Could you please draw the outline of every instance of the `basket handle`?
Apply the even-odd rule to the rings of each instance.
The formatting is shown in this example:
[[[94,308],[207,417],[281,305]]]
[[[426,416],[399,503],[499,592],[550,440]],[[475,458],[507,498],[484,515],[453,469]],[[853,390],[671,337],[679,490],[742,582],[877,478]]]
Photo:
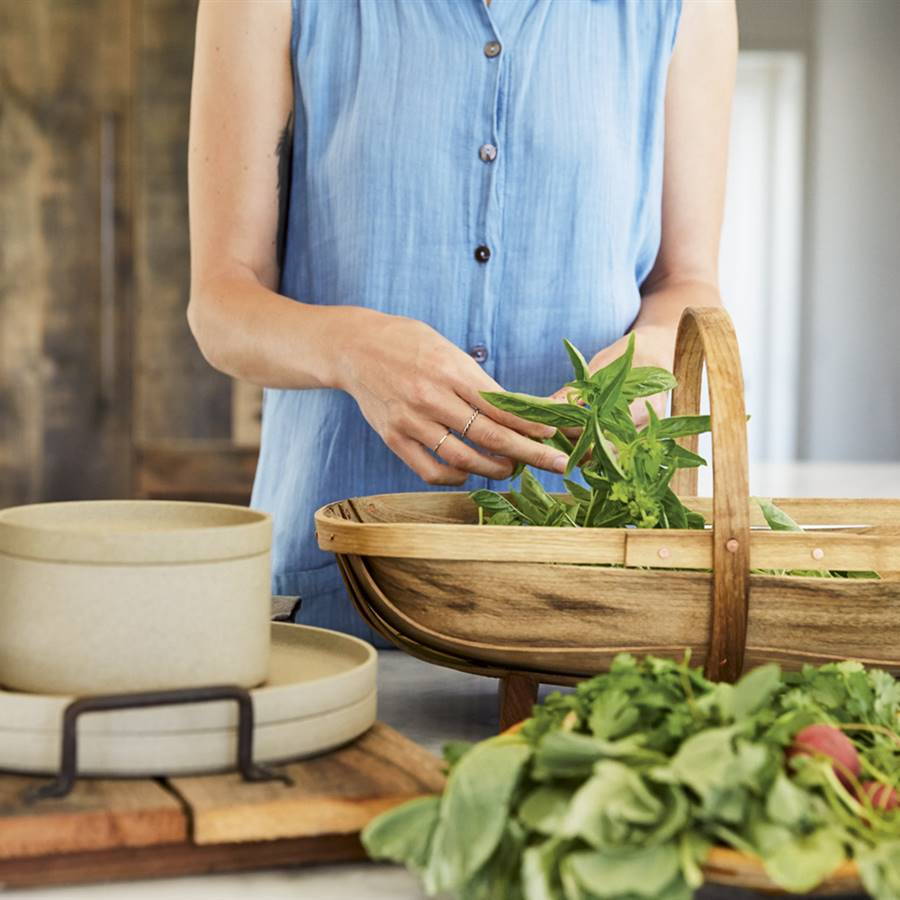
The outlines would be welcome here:
[[[710,636],[705,672],[713,680],[735,681],[741,674],[744,661],[748,613],[750,538],[747,436],[742,373],[738,345],[730,316],[721,307],[689,307],[683,311],[676,340],[674,374],[678,382],[672,397],[672,415],[691,415],[699,413],[702,374],[704,359],[706,364],[711,415],[713,483],[713,587]],[[695,496],[697,491],[697,468],[678,470],[671,485],[679,496]],[[684,446],[696,452],[698,437],[683,438]]]

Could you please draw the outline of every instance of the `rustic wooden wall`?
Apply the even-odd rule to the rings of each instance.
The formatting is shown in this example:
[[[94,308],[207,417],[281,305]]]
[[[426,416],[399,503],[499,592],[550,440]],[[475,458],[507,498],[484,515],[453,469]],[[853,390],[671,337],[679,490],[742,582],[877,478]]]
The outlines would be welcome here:
[[[228,444],[232,429],[232,381],[210,369],[195,346],[185,319],[189,281],[186,161],[196,0],[0,0],[0,506],[37,500],[130,495],[141,474],[132,471],[156,442],[215,440]]]
[[[137,37],[137,65],[135,98],[136,166],[135,274],[136,278],[135,339],[135,438],[140,444],[166,438],[228,438],[231,432],[231,381],[208,366],[193,341],[185,317],[189,286],[189,263],[187,186],[187,143],[196,0],[140,0],[136,4]]]
[[[51,497],[61,499],[122,493],[128,483],[130,395],[128,353],[129,231],[116,224],[131,219],[128,110],[130,91],[130,6],[123,0],[1,0],[0,5],[0,251],[3,255],[0,282],[0,505]]]

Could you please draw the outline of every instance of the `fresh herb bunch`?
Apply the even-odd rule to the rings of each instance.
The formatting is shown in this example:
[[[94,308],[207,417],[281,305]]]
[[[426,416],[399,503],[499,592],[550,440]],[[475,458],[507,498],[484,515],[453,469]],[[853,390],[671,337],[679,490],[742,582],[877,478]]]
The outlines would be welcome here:
[[[444,795],[418,799],[379,816],[363,831],[363,842],[371,857],[403,863],[420,875],[429,896],[444,891],[464,900],[688,900],[703,881],[701,867],[712,845],[726,845],[761,857],[770,878],[787,892],[809,892],[846,859],[856,860],[864,886],[878,900],[900,898],[900,728],[900,683],[887,673],[851,661],[805,668],[799,673],[783,674],[775,664],[755,669],[735,685],[710,682],[685,662],[620,655],[609,672],[585,681],[572,693],[550,695],[518,734],[495,737],[466,748],[458,743],[449,748],[450,772]],[[849,746],[855,769],[851,771],[823,744],[821,750],[798,739],[825,731]]]
[[[710,431],[710,416],[677,416],[660,419],[647,401],[649,424],[638,430],[628,409],[632,401],[672,389],[677,382],[672,374],[658,367],[633,367],[634,338],[631,334],[625,354],[591,375],[584,357],[569,341],[564,341],[575,372],[567,402],[561,403],[525,394],[502,392],[482,392],[482,396],[496,407],[527,420],[557,427],[557,433],[546,442],[568,454],[567,477],[578,466],[587,486],[565,478],[568,493],[563,500],[550,495],[522,465],[512,475],[521,474],[521,491],[509,491],[510,500],[495,491],[481,489],[469,494],[480,509],[481,523],[579,527],[704,528],[704,516],[685,507],[669,485],[677,469],[705,465],[705,459],[679,445],[675,439]],[[574,444],[560,431],[564,428],[581,428],[580,436]]]

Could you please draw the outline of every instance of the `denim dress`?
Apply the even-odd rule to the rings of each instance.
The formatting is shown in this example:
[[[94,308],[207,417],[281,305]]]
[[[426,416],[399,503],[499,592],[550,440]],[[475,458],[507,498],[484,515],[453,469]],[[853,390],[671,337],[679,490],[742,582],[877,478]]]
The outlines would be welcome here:
[[[291,45],[295,102],[291,179],[280,293],[305,303],[363,306],[424,321],[474,358],[504,389],[548,396],[573,376],[562,340],[567,337],[589,357],[625,333],[639,312],[641,286],[657,256],[660,238],[665,86],[682,0],[492,0],[489,7],[481,0],[294,0]],[[265,390],[261,450],[251,504],[274,517],[273,593],[302,596],[297,621],[362,636],[385,647],[352,607],[332,555],[317,548],[313,515],[326,502],[373,493],[448,489],[426,485],[391,452],[365,420],[352,397],[340,390]],[[460,490],[505,489],[509,483],[472,475]],[[548,489],[562,490],[561,476],[542,472],[539,478]]]

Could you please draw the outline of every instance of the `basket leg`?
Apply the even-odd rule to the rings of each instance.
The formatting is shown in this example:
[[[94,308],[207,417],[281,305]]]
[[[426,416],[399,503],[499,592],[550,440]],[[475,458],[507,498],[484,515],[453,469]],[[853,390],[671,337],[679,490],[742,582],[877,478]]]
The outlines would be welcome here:
[[[500,715],[500,732],[531,716],[532,708],[537,701],[539,683],[533,677],[517,673],[509,673],[500,678],[499,689]]]

